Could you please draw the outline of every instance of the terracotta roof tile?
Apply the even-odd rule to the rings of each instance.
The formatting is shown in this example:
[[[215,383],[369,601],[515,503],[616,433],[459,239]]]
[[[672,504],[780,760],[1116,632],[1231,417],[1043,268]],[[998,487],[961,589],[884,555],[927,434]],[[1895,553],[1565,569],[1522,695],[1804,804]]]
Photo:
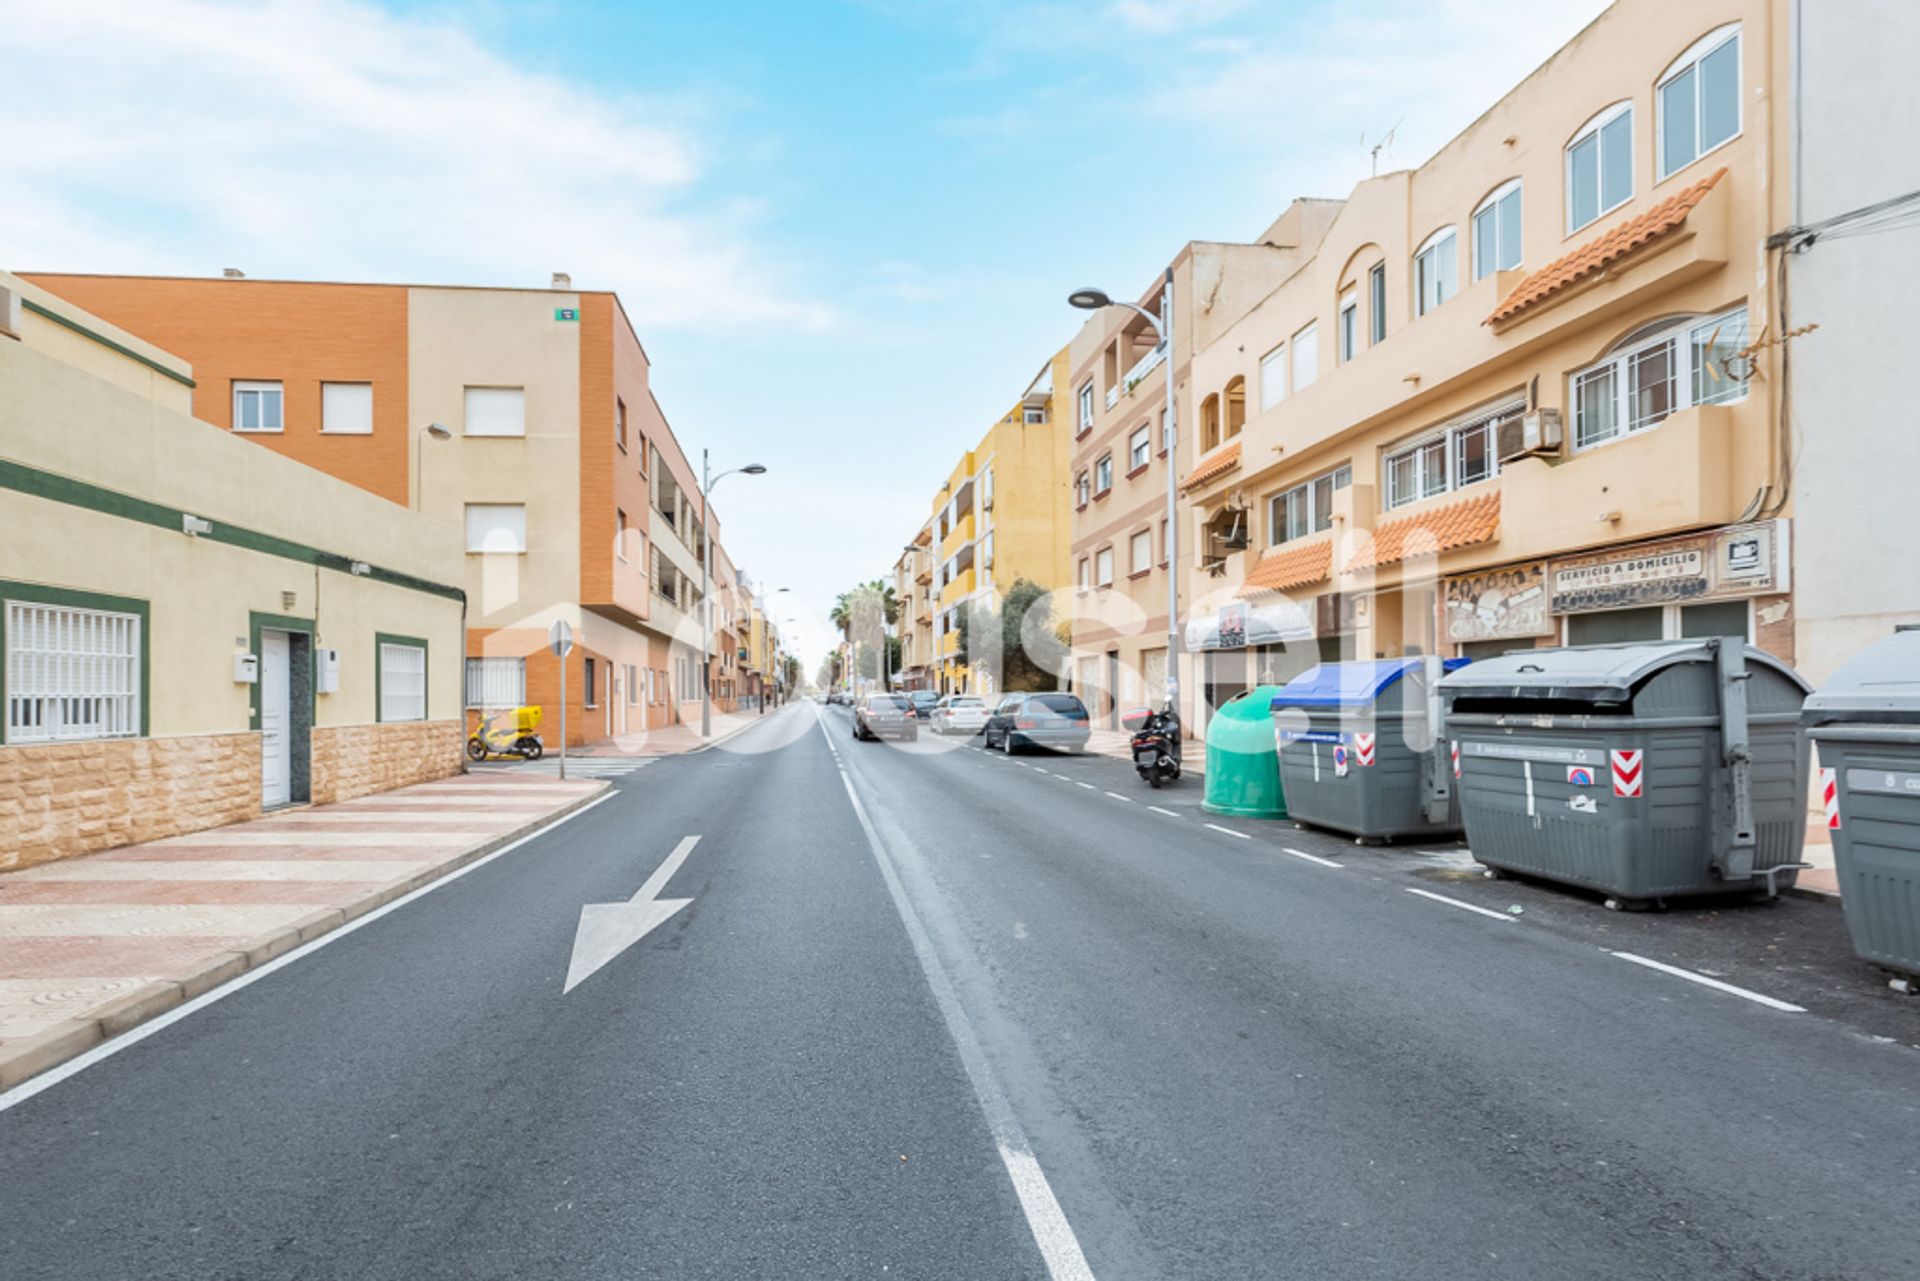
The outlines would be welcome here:
[[[1427,550],[1424,540],[1413,536],[1422,531],[1431,536],[1433,552],[1443,552],[1492,540],[1497,536],[1502,495],[1496,491],[1438,507],[1418,514],[1382,523],[1374,529],[1371,544],[1362,548],[1347,564],[1348,571],[1375,566],[1397,563],[1411,554]]]
[[[1181,484],[1181,489],[1190,490],[1229,472],[1240,465],[1240,443],[1235,441],[1199,462]]]
[[[1331,576],[1332,558],[1332,539],[1326,538],[1309,544],[1290,547],[1268,553],[1256,563],[1236,595],[1243,598],[1266,592],[1277,592],[1327,579]]]
[[[1512,317],[1683,225],[1689,214],[1728,171],[1723,167],[1566,255],[1525,277],[1483,323],[1496,324]]]

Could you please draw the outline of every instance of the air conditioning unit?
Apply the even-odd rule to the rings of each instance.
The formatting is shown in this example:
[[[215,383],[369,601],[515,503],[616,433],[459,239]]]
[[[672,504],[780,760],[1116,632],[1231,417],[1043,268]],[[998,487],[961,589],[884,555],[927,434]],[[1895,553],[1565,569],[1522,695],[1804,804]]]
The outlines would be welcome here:
[[[994,497],[990,491],[981,498],[980,505],[983,510],[992,511],[994,504]]]
[[[1536,456],[1558,456],[1564,449],[1564,432],[1561,412],[1555,408],[1543,408],[1500,423],[1497,429],[1496,448],[1501,463]]]

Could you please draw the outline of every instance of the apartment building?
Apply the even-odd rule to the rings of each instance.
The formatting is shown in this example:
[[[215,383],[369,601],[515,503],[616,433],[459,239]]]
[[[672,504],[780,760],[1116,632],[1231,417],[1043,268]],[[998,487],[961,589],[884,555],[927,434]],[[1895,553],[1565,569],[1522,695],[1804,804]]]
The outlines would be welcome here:
[[[901,680],[905,687],[985,694],[1000,692],[1002,675],[986,662],[970,662],[962,646],[962,615],[977,603],[999,608],[1009,587],[1025,578],[1050,592],[1065,584],[1071,533],[1066,508],[1067,437],[1063,428],[1060,389],[1066,385],[1067,350],[1056,353],[1031,381],[1020,401],[991,426],[979,442],[959,459],[932,501],[929,516],[893,566],[895,593],[900,604]]]
[[[548,289],[468,288],[39,273],[28,277],[44,288],[192,361],[194,413],[240,436],[463,531],[469,608],[464,702],[472,712],[529,703],[543,706],[550,743],[559,730],[560,662],[545,648],[549,624],[564,619],[574,628],[576,647],[567,660],[567,738],[576,745],[698,719],[701,663],[700,587],[704,531],[697,478],[649,388],[649,360],[615,294],[576,290],[559,274]]]
[[[1064,398],[1070,423],[1071,593],[1061,593],[1071,606],[1072,681],[1099,724],[1117,729],[1122,705],[1161,701],[1166,683],[1168,601],[1167,467],[1185,467],[1194,455],[1186,434],[1171,435],[1165,412],[1167,378],[1174,379],[1176,418],[1197,419],[1189,403],[1193,357],[1311,255],[1339,202],[1298,200],[1251,244],[1190,242],[1137,298],[1137,306],[1160,315],[1164,282],[1172,282],[1171,344],[1160,344],[1148,319],[1124,307],[1107,307],[1091,315],[1068,348]],[[1223,411],[1237,427],[1247,408],[1244,395],[1227,398]],[[1178,457],[1169,459],[1168,443],[1179,444]]]
[[[463,559],[457,531],[339,480],[236,439],[188,412],[205,376],[184,360],[34,285],[0,271],[0,572],[0,869],[237,822],[286,805],[330,802],[453,774],[462,767],[461,668]]]
[[[1688,6],[1621,0],[1422,166],[1360,183],[1301,266],[1194,357],[1195,412],[1181,421],[1195,460],[1187,470],[1189,643],[1199,654],[1204,706],[1215,706],[1253,682],[1281,679],[1321,658],[1431,653],[1471,657],[1526,646],[1720,634],[1745,636],[1792,661],[1794,641],[1790,572],[1791,498],[1781,483],[1779,347],[1748,343],[1778,329],[1769,234],[1786,216],[1782,7],[1767,0],[1720,0]]]

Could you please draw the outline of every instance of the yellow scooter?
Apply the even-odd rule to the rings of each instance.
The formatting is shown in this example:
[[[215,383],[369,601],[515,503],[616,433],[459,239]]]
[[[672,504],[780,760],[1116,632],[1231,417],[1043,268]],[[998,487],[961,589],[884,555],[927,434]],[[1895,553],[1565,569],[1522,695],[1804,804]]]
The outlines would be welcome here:
[[[485,715],[475,733],[469,737],[466,748],[469,759],[479,762],[498,756],[518,756],[529,761],[538,761],[544,754],[543,742],[536,732],[540,725],[543,710],[538,706],[529,706]]]

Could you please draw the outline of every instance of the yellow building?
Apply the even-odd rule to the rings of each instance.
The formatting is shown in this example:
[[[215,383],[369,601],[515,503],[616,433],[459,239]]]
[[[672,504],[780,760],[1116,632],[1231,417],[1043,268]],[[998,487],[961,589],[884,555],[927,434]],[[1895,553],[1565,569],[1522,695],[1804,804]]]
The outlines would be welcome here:
[[[1011,586],[1024,578],[1050,591],[1065,585],[1071,536],[1066,486],[1067,438],[1060,394],[1067,381],[1067,351],[1063,349],[1037,374],[1021,399],[958,461],[931,503],[929,517],[894,566],[895,589],[901,605],[902,675],[907,687],[990,694],[1000,690],[999,674],[966,661],[960,646],[961,613],[977,602],[998,606]]]
[[[185,361],[24,281],[0,271],[0,581],[0,869],[247,819],[276,806],[334,801],[457,772],[462,752],[463,551],[459,530],[191,417],[194,371]]]

